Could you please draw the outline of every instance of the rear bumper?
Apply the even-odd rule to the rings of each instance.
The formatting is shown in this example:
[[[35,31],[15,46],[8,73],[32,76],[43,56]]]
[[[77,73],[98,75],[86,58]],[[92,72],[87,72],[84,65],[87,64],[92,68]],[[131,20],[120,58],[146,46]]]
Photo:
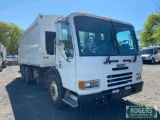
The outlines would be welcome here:
[[[79,102],[81,109],[84,106],[91,106],[89,105],[95,106],[106,103],[109,100],[113,99],[117,99],[121,98],[134,94],[142,91],[143,85],[143,80],[142,82],[127,86],[122,87],[115,89],[103,91],[103,92],[91,95],[79,96],[78,95]],[[112,91],[117,91],[117,90],[120,92],[116,92],[116,93]],[[125,89],[128,87],[130,87],[130,89]]]

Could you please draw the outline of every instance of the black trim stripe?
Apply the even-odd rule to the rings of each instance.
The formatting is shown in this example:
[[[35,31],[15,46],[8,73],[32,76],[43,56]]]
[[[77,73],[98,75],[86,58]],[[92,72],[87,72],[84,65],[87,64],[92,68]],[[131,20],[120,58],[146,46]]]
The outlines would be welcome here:
[[[113,71],[122,70],[128,69],[128,67],[123,67],[119,68],[112,68]]]
[[[132,77],[133,76],[129,76],[127,77],[117,78],[115,79],[107,80],[107,82],[114,82],[124,80],[131,79]]]
[[[110,87],[118,85],[125,84],[132,81],[133,80],[129,80],[125,81],[116,83],[108,84],[108,87]]]
[[[132,75],[132,72],[129,72],[127,73],[120,74],[108,75],[107,78],[112,78],[119,77],[123,76]]]

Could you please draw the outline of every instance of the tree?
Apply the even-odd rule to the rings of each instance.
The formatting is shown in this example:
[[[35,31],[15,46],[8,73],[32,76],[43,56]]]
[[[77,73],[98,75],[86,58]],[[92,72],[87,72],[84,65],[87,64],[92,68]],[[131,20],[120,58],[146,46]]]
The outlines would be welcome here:
[[[16,54],[17,56],[18,52],[18,41],[20,34],[21,36],[22,31],[18,26],[12,23],[10,25],[11,28],[9,32],[10,40],[10,47],[9,51],[11,55],[15,55]]]
[[[9,36],[10,25],[4,22],[0,21],[0,41],[4,46],[9,47],[8,45],[9,43],[9,38],[8,40]]]
[[[147,19],[145,23],[144,24],[144,25],[143,29],[141,33],[141,37],[140,42],[144,45],[142,46],[146,46],[160,44],[160,13],[156,13],[158,14],[150,14]]]
[[[9,24],[5,22],[1,21],[0,22],[0,41],[7,49],[7,54],[16,55],[18,54],[18,41],[20,34],[21,36],[22,31],[23,30],[16,25],[12,23]]]

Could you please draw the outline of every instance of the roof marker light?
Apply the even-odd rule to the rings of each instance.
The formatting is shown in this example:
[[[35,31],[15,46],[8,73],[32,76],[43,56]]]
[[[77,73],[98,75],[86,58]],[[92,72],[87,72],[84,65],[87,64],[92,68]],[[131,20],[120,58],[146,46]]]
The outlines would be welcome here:
[[[120,22],[117,20],[115,20],[115,22]]]
[[[101,17],[105,20],[108,19],[104,16]]]
[[[110,18],[108,19],[112,21],[114,19]]]
[[[82,15],[87,15],[87,13],[86,12],[82,12]]]

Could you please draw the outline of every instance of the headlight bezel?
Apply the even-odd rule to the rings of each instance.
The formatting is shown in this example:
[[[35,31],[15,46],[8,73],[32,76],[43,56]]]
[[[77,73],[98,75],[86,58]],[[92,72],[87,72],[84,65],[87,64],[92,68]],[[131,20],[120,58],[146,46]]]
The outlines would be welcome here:
[[[78,86],[80,90],[94,89],[101,87],[100,86],[100,79],[96,79],[94,80],[79,81],[78,83]]]
[[[136,80],[138,80],[142,79],[141,74],[142,73],[136,73]]]
[[[152,59],[152,55],[147,56],[149,57],[145,57],[148,59]]]

